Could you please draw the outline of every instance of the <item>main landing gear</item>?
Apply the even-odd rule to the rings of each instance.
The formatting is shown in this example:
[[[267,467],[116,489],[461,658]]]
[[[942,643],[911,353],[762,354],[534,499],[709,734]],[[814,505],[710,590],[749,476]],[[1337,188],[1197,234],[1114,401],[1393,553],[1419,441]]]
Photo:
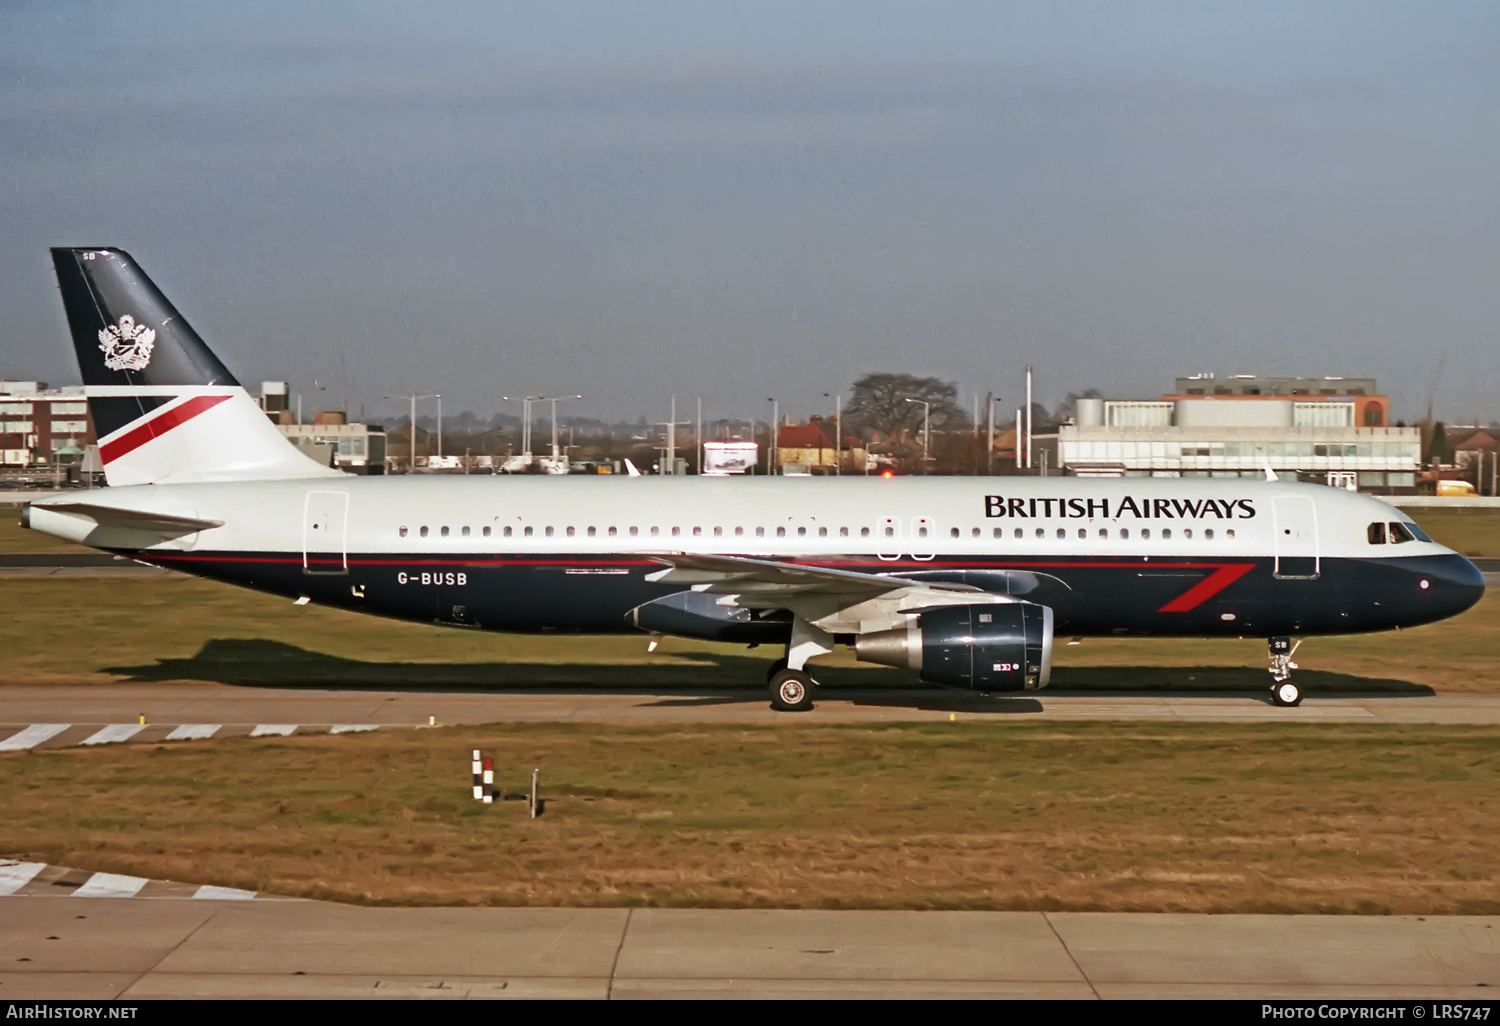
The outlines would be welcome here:
[[[826,654],[833,650],[834,640],[832,635],[798,617],[793,620],[792,636],[788,644],[786,657],[772,664],[768,672],[768,683],[772,709],[785,712],[802,712],[811,710],[818,683],[806,669],[807,660],[817,655]]]
[[[1292,661],[1292,657],[1300,643],[1300,639],[1295,642],[1287,637],[1274,637],[1269,639],[1268,650],[1270,665],[1269,669],[1273,679],[1271,694],[1272,705],[1283,707],[1294,707],[1300,705],[1302,696],[1299,686],[1291,680],[1291,671],[1297,668],[1297,664]]]

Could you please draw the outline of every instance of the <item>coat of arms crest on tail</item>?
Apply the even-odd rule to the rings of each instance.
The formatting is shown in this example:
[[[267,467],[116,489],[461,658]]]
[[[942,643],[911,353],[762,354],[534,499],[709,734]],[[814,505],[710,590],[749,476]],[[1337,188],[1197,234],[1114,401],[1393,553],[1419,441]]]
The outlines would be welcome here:
[[[156,335],[155,330],[136,323],[134,317],[128,314],[120,317],[117,325],[109,326],[97,332],[106,367],[111,370],[122,371],[135,371],[144,370],[150,362]]]

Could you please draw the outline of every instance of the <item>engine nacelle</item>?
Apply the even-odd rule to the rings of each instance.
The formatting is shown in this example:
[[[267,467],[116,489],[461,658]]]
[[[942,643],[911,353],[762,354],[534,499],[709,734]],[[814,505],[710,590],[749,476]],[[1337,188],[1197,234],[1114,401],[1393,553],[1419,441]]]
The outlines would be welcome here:
[[[917,671],[923,681],[984,692],[1035,690],[1046,686],[1050,676],[1053,639],[1053,610],[1049,607],[1027,602],[942,607],[921,614],[902,628],[858,636],[854,644],[857,659]]]

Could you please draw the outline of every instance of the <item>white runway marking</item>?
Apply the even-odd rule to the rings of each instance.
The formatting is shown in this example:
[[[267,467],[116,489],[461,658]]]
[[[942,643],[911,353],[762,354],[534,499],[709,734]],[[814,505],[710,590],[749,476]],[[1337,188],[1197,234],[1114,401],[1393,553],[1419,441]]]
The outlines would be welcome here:
[[[43,863],[25,863],[6,860],[0,862],[0,895],[13,894],[35,877],[47,865]]]
[[[72,724],[32,724],[4,741],[0,741],[0,751],[17,751],[29,749],[61,733]]]
[[[96,872],[83,885],[73,892],[72,897],[133,897],[149,882],[144,878],[125,875]]]
[[[198,888],[193,895],[193,899],[216,900],[249,900],[256,898],[256,892],[236,888],[208,885],[203,885]]]
[[[250,737],[275,736],[290,736],[297,728],[296,724],[287,725],[283,724],[262,724],[256,726],[251,732]]]
[[[176,727],[168,734],[166,740],[176,740],[205,739],[210,737],[221,728],[222,724],[184,724]]]
[[[144,725],[132,724],[112,724],[104,727],[80,743],[84,745],[91,745],[121,742],[126,741],[144,729]]]
[[[373,731],[379,728],[375,725],[335,725],[330,728],[330,734]]]

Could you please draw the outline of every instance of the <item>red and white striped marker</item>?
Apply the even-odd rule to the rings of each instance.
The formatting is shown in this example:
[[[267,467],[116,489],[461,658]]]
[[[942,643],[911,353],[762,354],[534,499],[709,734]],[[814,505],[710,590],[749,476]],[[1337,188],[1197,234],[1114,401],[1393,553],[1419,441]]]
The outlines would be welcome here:
[[[473,800],[482,800],[484,791],[481,758],[481,750],[472,750]]]
[[[483,758],[482,784],[483,788],[483,802],[487,804],[493,803],[495,796],[493,758]]]

